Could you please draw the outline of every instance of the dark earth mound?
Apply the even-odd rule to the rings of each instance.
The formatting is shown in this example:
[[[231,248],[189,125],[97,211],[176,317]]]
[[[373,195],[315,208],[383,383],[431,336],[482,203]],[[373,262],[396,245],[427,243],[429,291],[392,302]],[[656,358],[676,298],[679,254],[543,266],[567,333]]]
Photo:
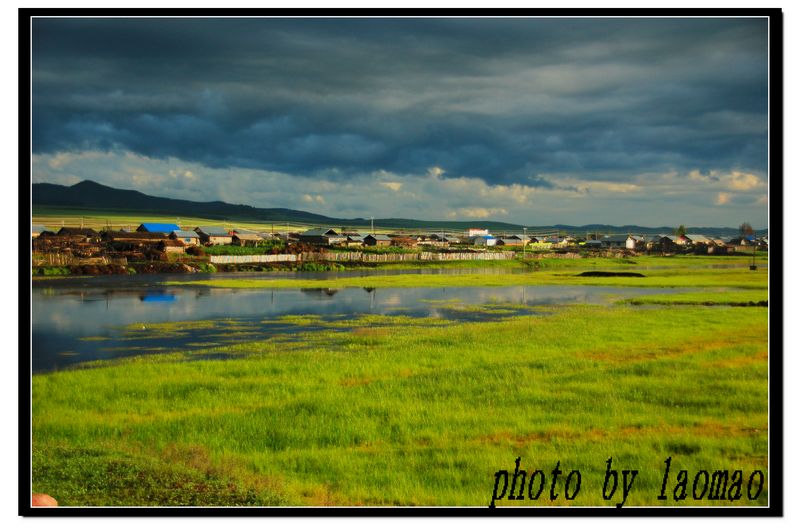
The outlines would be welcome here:
[[[589,271],[578,274],[579,277],[646,277],[643,274],[635,272],[617,272],[595,271]]]

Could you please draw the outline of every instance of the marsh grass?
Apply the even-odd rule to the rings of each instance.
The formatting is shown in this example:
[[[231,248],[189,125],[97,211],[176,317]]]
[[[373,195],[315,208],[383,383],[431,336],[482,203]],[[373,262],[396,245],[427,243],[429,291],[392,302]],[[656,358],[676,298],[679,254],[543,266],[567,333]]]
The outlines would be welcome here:
[[[768,274],[765,270],[751,271],[746,269],[700,270],[682,268],[650,270],[644,272],[645,277],[579,277],[572,270],[545,271],[517,274],[403,274],[388,276],[338,278],[321,280],[307,279],[224,279],[165,282],[166,285],[189,285],[231,289],[313,288],[318,289],[366,288],[441,287],[472,286],[577,285],[648,287],[725,287],[742,289],[763,288],[767,283]]]
[[[347,328],[330,327],[316,332],[279,335],[267,341],[254,341],[90,364],[81,369],[33,376],[33,487],[67,504],[112,505],[116,504],[463,505],[488,506],[496,470],[512,468],[518,455],[525,469],[579,469],[584,476],[580,495],[571,505],[610,505],[600,497],[606,460],[612,455],[615,465],[641,471],[626,505],[677,504],[657,500],[664,458],[673,456],[673,470],[767,469],[767,309],[740,307],[649,307],[580,305],[547,309],[548,315],[505,318],[494,322],[463,324],[393,316],[367,316],[340,320]],[[767,504],[767,490],[755,501],[742,500],[735,504]],[[563,497],[526,504],[567,504]],[[221,353],[226,360],[196,360]],[[681,505],[721,503],[687,501]]]

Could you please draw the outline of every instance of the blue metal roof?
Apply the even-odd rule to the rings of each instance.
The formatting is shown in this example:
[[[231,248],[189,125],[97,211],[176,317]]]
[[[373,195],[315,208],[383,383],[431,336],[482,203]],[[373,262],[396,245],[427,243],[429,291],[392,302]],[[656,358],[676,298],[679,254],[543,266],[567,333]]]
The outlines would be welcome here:
[[[136,231],[156,232],[163,233],[170,233],[173,231],[179,231],[180,227],[176,224],[154,223],[142,223]]]

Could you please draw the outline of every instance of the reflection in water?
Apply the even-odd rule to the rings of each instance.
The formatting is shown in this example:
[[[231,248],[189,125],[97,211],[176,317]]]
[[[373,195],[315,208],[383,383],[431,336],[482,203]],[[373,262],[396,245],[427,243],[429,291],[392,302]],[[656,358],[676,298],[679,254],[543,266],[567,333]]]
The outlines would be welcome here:
[[[607,304],[610,296],[632,297],[637,295],[672,292],[676,290],[593,286],[542,286],[418,288],[282,289],[267,290],[221,289],[194,286],[162,288],[143,283],[138,286],[129,281],[118,287],[103,284],[77,288],[66,286],[34,287],[32,294],[33,367],[35,371],[47,371],[64,367],[77,362],[151,352],[160,348],[181,348],[198,341],[202,333],[193,330],[190,335],[178,332],[168,339],[160,338],[133,342],[123,334],[122,327],[135,323],[156,323],[232,319],[262,339],[288,330],[277,328],[273,321],[284,315],[318,315],[325,319],[357,316],[361,314],[404,315],[416,317],[439,317],[455,320],[476,320],[499,319],[500,315],[460,309],[484,305],[516,305],[503,316],[533,313],[532,306],[560,305],[578,303]],[[231,343],[241,337],[241,331],[213,340]],[[300,325],[292,330],[304,330]]]
[[[140,296],[140,300],[146,303],[173,303],[178,299],[174,293],[158,292],[152,293],[148,292],[147,294]]]
[[[333,297],[339,291],[338,289],[320,288],[303,288],[299,291],[307,296],[318,299],[326,297]]]

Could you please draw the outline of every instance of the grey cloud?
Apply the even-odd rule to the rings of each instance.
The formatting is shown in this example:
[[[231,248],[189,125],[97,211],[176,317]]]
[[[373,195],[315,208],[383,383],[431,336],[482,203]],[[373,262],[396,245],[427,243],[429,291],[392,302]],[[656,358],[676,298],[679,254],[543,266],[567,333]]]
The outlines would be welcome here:
[[[636,172],[737,167],[766,170],[766,25],[763,20],[733,19],[558,20],[512,19],[349,20],[255,19],[36,19],[33,28],[33,142],[35,153],[90,149],[125,149],[153,157],[175,157],[217,168],[239,167],[308,174],[323,173],[344,180],[351,174],[383,170],[400,173],[423,173],[431,166],[443,167],[449,176],[477,176],[491,183],[520,183],[536,173],[572,172],[586,179],[627,180]]]

